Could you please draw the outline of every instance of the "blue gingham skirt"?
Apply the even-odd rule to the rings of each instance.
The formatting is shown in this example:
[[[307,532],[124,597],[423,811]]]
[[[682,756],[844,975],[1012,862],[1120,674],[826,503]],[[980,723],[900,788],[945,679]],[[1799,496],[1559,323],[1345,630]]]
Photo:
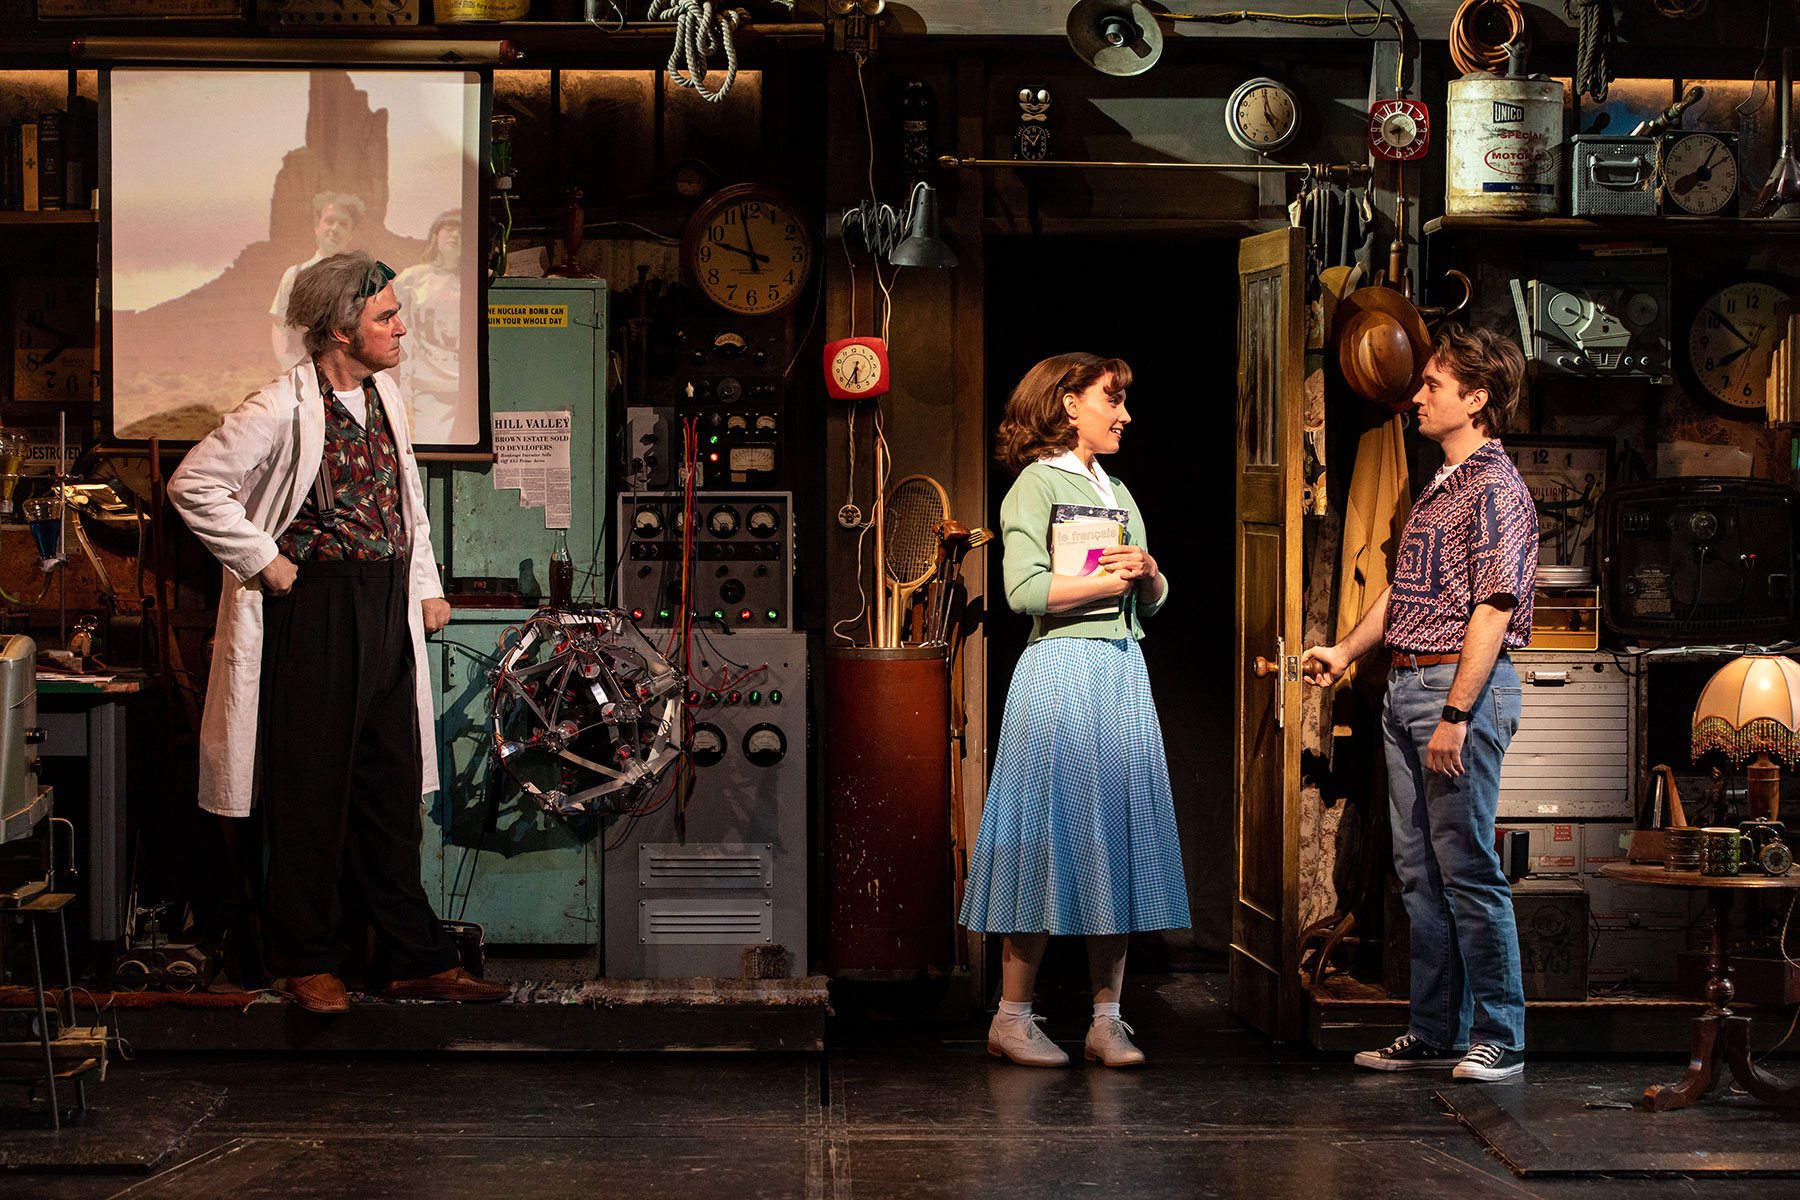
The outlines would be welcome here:
[[[1029,646],[1019,661],[1006,702],[995,763],[969,871],[959,924],[978,931],[1095,935],[1189,927],[1190,913],[1163,743],[1141,651],[1135,641],[1051,636]]]

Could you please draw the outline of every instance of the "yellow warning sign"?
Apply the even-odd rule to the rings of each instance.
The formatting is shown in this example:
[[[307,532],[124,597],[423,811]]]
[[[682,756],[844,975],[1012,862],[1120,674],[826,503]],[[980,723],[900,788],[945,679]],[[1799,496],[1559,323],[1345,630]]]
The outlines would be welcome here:
[[[489,305],[488,310],[488,323],[490,328],[519,327],[561,328],[568,326],[568,305]]]

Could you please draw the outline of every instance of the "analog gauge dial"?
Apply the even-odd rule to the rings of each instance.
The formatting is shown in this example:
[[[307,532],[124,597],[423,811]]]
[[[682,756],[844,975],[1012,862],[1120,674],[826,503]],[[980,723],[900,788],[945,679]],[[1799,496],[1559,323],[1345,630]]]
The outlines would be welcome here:
[[[755,418],[754,427],[757,433],[775,433],[777,426],[777,422],[775,416],[768,414],[758,414]]]
[[[739,413],[734,413],[727,416],[726,427],[728,432],[741,434],[747,432],[749,428],[749,419],[747,415]]]
[[[707,518],[708,529],[717,538],[728,538],[736,534],[741,526],[741,518],[737,509],[729,505],[719,505],[709,512]]]
[[[715,765],[723,759],[728,746],[727,740],[723,732],[717,727],[708,723],[699,723],[694,726],[691,742],[691,756],[696,766],[707,767]]]
[[[1685,375],[1705,395],[1746,415],[1765,406],[1767,381],[1776,342],[1787,313],[1790,289],[1765,280],[1745,280],[1725,285],[1704,300],[1690,322],[1682,363]]]
[[[747,518],[748,531],[752,537],[761,540],[768,540],[776,537],[780,524],[778,515],[772,507],[760,504],[750,509]]]
[[[722,359],[733,360],[742,356],[748,349],[747,339],[741,334],[734,331],[725,331],[716,335],[713,341],[713,349],[716,356]]]
[[[1284,84],[1266,77],[1257,77],[1239,85],[1228,100],[1226,114],[1227,131],[1234,143],[1244,149],[1264,154],[1271,153],[1292,141],[1299,128],[1299,107],[1297,94]]]
[[[653,505],[641,505],[635,510],[632,521],[632,536],[643,539],[652,539],[661,535],[664,529],[664,521],[661,511]]]
[[[1714,215],[1724,211],[1737,195],[1738,175],[1735,149],[1720,138],[1707,133],[1692,133],[1664,141],[1661,173],[1664,198],[1672,210],[1693,215]]]
[[[687,277],[709,301],[730,312],[749,315],[766,315],[786,311],[798,300],[812,267],[813,244],[809,226],[793,203],[772,190],[753,183],[724,188],[702,204],[688,224],[679,254]]]
[[[743,749],[745,756],[753,765],[764,768],[772,767],[781,761],[787,750],[785,736],[778,727],[767,723],[754,726],[745,733],[743,740]]]

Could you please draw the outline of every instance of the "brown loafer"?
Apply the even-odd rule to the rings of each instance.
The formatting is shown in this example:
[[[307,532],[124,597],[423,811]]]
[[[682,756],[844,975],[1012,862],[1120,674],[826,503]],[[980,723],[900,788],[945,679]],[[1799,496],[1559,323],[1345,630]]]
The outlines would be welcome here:
[[[294,1002],[308,1011],[321,1014],[333,1014],[347,1012],[350,1006],[347,992],[341,980],[332,972],[287,976],[286,992]]]
[[[411,999],[465,1002],[495,1002],[505,998],[510,990],[506,985],[481,979],[472,975],[460,966],[426,977],[392,982],[384,992],[388,999]]]

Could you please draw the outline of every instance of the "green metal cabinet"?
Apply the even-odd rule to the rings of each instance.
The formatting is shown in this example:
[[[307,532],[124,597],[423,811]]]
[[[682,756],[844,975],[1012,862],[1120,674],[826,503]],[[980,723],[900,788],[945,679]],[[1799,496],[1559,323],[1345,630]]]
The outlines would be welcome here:
[[[437,710],[440,788],[428,810],[422,869],[425,887],[443,917],[481,922],[493,944],[597,944],[601,930],[601,840],[598,820],[572,822],[543,813],[522,799],[488,756],[489,670],[504,632],[530,616],[531,608],[457,608],[448,627],[427,645]],[[550,308],[562,323],[522,327],[490,325],[488,360],[491,412],[568,410],[573,418],[570,458],[573,501],[569,541],[576,560],[576,599],[605,595],[605,508],[607,289],[603,280],[498,280],[489,288],[488,305]],[[517,491],[495,491],[488,464],[438,463],[429,466],[427,491],[434,545],[449,588],[458,579],[518,580],[513,589],[527,596],[547,594],[547,567],[553,539],[541,508],[519,508]]]

